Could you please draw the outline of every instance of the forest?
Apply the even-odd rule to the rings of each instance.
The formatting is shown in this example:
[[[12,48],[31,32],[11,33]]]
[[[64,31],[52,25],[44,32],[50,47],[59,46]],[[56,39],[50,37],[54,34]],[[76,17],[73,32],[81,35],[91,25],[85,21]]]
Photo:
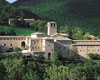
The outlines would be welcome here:
[[[29,10],[38,15],[40,19],[43,19],[49,21],[54,21],[58,23],[58,30],[61,27],[65,27],[65,29],[67,25],[70,29],[75,29],[73,28],[78,27],[82,29],[84,33],[85,32],[88,32],[93,35],[98,36],[100,35],[99,32],[100,34],[99,28],[100,30],[100,0],[95,0],[97,1],[93,0],[19,0],[14,3],[13,2],[13,6],[17,7],[21,9],[24,9]]]
[[[15,54],[11,55],[2,55],[2,50],[0,50],[0,80],[100,80],[100,62],[98,61],[91,61],[94,60],[100,60],[100,55],[95,54],[95,55],[91,53],[89,55],[90,59],[88,60],[80,60],[78,56],[74,54],[75,55],[68,55],[70,56],[66,57],[67,61],[65,59],[65,61],[61,58],[59,54],[55,52],[51,57],[51,59],[49,60],[45,60],[43,59],[43,55],[39,55],[38,57],[34,57],[30,56],[27,57],[17,53],[18,51],[18,49],[16,49]],[[93,57],[94,55],[95,57],[95,58]]]
[[[95,0],[42,0],[44,1],[38,0],[19,0],[11,4],[7,2],[4,0],[0,0],[0,25],[4,25],[8,26],[8,22],[9,18],[16,18],[14,19],[23,18],[32,18],[40,22],[37,22],[42,25],[43,25],[43,28],[45,28],[45,24],[44,26],[41,22],[45,21],[47,22],[49,21],[53,21],[57,22],[58,26],[58,30],[60,31],[62,27],[62,29],[66,29],[64,32],[67,32],[67,28],[66,30],[67,26],[71,31],[75,29],[76,27],[80,28],[83,33],[84,34],[88,32],[90,34],[99,37],[100,33],[99,29],[100,27],[99,22],[100,24],[100,2],[99,0],[93,1]],[[37,30],[32,27],[34,26],[30,27],[26,26],[31,29],[32,28],[34,32],[38,31],[38,28]],[[44,32],[45,34],[45,31],[41,31],[44,29],[39,30],[39,32]],[[15,26],[19,28],[21,27],[22,29],[22,26]],[[16,30],[15,31],[16,33]],[[30,31],[29,32],[30,34]]]
[[[0,36],[10,35],[11,36],[23,36],[30,35],[31,33],[39,31],[40,32],[46,33],[47,29],[46,25],[48,21],[56,21],[58,24],[58,32],[65,33],[69,34],[70,38],[76,40],[98,40],[100,37],[100,10],[100,1],[98,0],[49,0],[19,0],[12,4],[9,3],[4,0],[0,0]],[[42,54],[36,57],[31,56],[33,55],[27,56],[23,56],[22,54],[18,54],[19,49],[15,49],[15,50],[12,49],[15,53],[11,55],[4,55],[2,49],[0,49],[0,80],[100,80],[100,55],[92,53],[89,53],[88,57],[89,57],[88,61],[87,59],[81,60],[77,54],[77,53],[72,54],[68,55],[64,60],[59,54],[61,53],[58,53],[54,52],[50,60],[45,60]],[[33,18],[35,19],[34,24],[30,25],[32,26],[27,26],[23,25],[23,19],[26,18]],[[17,19],[21,18],[22,20],[21,25],[10,26],[8,23],[9,18],[14,18],[15,22],[15,24],[17,23]]]

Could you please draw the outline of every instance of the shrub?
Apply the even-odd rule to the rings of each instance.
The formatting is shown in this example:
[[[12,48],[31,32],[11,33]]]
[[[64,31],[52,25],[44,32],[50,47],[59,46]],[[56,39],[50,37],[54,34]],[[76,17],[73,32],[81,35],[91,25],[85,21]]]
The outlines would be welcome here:
[[[21,51],[21,49],[19,48],[15,48],[15,51],[16,53]]]
[[[10,52],[14,52],[14,49],[13,48],[9,48],[9,50]]]
[[[3,52],[3,51],[0,47],[0,56]]]
[[[51,57],[51,61],[54,63],[58,62],[56,61],[59,60],[59,54],[55,52],[54,52],[52,56]]]
[[[41,54],[37,56],[37,60],[40,61],[44,59],[44,56]]]
[[[98,54],[89,53],[88,56],[91,58],[89,59],[96,60],[100,60],[100,55]]]

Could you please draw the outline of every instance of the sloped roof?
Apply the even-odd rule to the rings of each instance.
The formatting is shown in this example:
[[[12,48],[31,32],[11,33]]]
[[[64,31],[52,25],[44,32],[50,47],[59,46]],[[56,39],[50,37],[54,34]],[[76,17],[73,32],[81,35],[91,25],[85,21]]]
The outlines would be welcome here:
[[[57,37],[55,36],[64,37],[68,37],[70,35],[61,33],[57,33],[51,36],[52,37]]]

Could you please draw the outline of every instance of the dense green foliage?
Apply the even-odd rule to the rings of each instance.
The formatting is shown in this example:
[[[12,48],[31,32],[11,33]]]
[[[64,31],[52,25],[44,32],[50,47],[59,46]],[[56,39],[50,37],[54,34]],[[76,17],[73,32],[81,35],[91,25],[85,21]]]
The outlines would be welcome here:
[[[89,61],[83,62],[79,61],[75,62],[65,62],[59,65],[58,64],[60,63],[56,64],[52,64],[54,63],[51,61],[43,61],[43,59],[40,60],[42,61],[38,61],[38,59],[34,59],[34,57],[26,58],[25,56],[17,55],[19,54],[15,54],[11,55],[4,55],[6,56],[2,58],[0,62],[0,80],[99,80],[100,78],[100,62],[93,62]],[[59,60],[57,56],[56,58],[55,58],[57,62],[61,60],[60,59]]]
[[[23,27],[21,27],[11,26],[13,27],[9,26],[0,26],[0,29],[2,29],[1,32],[3,32],[4,35],[9,35],[4,33],[6,33],[6,31],[8,32],[13,33],[9,31],[12,30],[14,30],[15,33],[11,35],[15,35],[16,32],[16,36],[23,36],[28,35],[28,36],[32,34],[34,32],[36,32],[34,30],[26,27],[27,28]],[[8,29],[8,31],[7,30]]]
[[[95,0],[97,1],[93,0],[19,0],[15,2],[14,5],[18,5],[16,6],[22,9],[26,9],[32,11],[32,12],[37,14],[41,19],[43,19],[51,21],[55,21],[57,22],[59,27],[65,27],[66,29],[66,25],[72,29],[75,27],[80,27],[83,31],[84,32],[90,32],[88,33],[93,34],[99,36],[100,30],[99,32],[100,26],[100,0]]]
[[[8,35],[13,36],[11,35],[16,35],[16,33],[14,29],[10,27],[5,27],[7,28],[1,27],[0,28],[0,35]]]
[[[47,26],[45,25],[47,25],[47,21],[41,20],[34,20],[34,22],[32,26],[31,24],[31,29],[35,30],[33,31],[45,32],[45,34],[47,30]]]
[[[3,24],[7,24],[8,20],[8,19],[11,15],[12,9],[10,5],[11,4],[9,4],[4,0],[0,0],[0,25]]]
[[[98,54],[89,53],[88,56],[93,60],[100,60],[100,55]]]

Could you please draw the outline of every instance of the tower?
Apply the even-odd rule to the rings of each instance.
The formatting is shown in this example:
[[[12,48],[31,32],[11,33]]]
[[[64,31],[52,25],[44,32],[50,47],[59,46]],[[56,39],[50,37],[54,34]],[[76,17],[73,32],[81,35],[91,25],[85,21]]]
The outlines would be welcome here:
[[[48,35],[53,35],[57,33],[57,23],[55,22],[48,22],[48,26],[47,24],[48,28]]]

